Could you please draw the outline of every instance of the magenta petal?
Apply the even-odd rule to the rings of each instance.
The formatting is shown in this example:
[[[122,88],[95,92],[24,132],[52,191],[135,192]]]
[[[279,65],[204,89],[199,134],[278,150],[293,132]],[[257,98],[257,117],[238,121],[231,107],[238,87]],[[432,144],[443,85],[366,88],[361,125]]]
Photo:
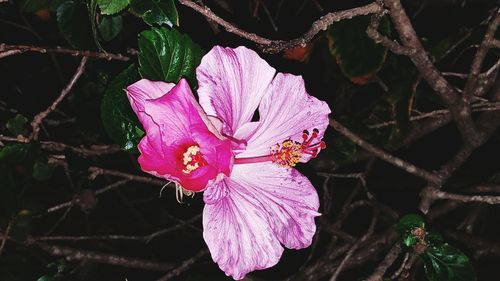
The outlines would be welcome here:
[[[204,237],[214,260],[225,273],[237,279],[243,278],[248,272],[273,266],[282,253],[278,241],[288,248],[298,249],[307,247],[311,244],[316,228],[314,218],[318,215],[319,201],[317,193],[307,178],[294,169],[279,166],[272,163],[249,164],[235,165],[230,178],[226,178],[217,185],[208,187],[204,195],[205,205],[203,217]]]
[[[150,88],[143,88],[136,86],[129,86],[129,97],[137,112],[146,132],[146,136],[141,141],[138,147],[141,152],[139,162],[143,170],[154,175],[177,181],[184,188],[193,191],[201,191],[206,187],[207,183],[213,180],[221,173],[229,175],[233,157],[231,150],[231,141],[222,138],[196,101],[187,82],[183,79],[166,94],[154,99],[147,99],[154,94],[147,95],[144,91],[154,91],[154,85],[165,85],[145,80],[140,80]],[[200,167],[188,173],[184,172],[185,168],[183,161],[183,155],[190,146],[198,146],[204,160]]]
[[[302,77],[289,74],[278,73],[274,79],[268,90],[269,93],[264,96],[259,107],[260,120],[258,128],[252,132],[247,137],[247,149],[238,155],[238,157],[248,157],[264,155],[268,154],[271,147],[288,139],[301,142],[303,131],[307,130],[311,133],[314,128],[319,129],[319,134],[317,139],[321,139],[328,125],[328,115],[331,111],[328,105],[314,97],[309,95],[306,91]],[[310,159],[310,156],[305,155],[301,160],[304,162]]]
[[[228,127],[226,133],[231,135],[240,127],[251,120],[275,73],[275,69],[270,66],[253,51],[244,47],[239,47],[235,49],[216,46],[208,53],[203,58],[200,65],[197,69],[197,76],[199,87],[198,92],[200,104],[208,115],[212,115],[220,118]]]

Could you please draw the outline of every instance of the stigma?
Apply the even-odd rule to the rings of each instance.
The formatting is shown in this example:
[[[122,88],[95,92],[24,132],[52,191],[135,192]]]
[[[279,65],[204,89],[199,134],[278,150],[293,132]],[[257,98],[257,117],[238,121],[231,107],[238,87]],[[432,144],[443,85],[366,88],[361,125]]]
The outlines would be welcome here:
[[[202,153],[200,151],[200,147],[197,145],[191,145],[193,146],[189,146],[182,156],[182,160],[184,167],[181,171],[186,174],[190,174],[192,172],[205,165],[206,165],[206,161],[203,157]]]

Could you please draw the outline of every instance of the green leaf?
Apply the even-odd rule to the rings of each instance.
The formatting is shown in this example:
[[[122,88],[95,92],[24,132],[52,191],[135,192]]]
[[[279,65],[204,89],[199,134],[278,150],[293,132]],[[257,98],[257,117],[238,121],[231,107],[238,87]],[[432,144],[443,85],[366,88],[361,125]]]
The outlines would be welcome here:
[[[6,127],[9,132],[16,136],[21,135],[25,135],[28,133],[27,129],[28,119],[24,116],[20,114],[18,114],[13,118],[12,118],[7,122]]]
[[[327,34],[330,51],[335,58],[341,70],[353,83],[364,84],[370,81],[373,76],[377,73],[384,63],[387,53],[387,49],[381,45],[376,43],[365,33],[370,21],[370,16],[359,16],[351,19],[341,21],[333,24],[329,29]],[[383,17],[378,30],[383,34],[389,34],[389,26],[387,18]]]
[[[407,214],[400,219],[397,225],[397,229],[401,234],[401,243],[407,247],[411,247],[415,245],[421,239],[413,234],[413,230],[416,228],[425,228],[425,223],[422,217],[418,215],[414,214]]]
[[[441,243],[443,244],[430,245],[426,252],[422,257],[426,275],[429,281],[473,281],[477,280],[474,270],[467,256],[461,251],[453,247],[446,243]]]
[[[126,8],[129,4],[130,0],[96,0],[102,15],[112,15],[117,13],[121,11]]]
[[[122,29],[122,16],[118,15],[118,16],[103,17],[102,21],[101,22],[98,26],[99,33],[104,41],[109,41],[113,39],[119,34]]]
[[[88,49],[92,48],[93,46],[91,35],[92,35],[92,29],[89,21],[88,10],[85,4],[78,1],[67,1],[60,5],[57,10],[57,20],[59,28],[64,38],[75,48]]]
[[[11,144],[7,145],[0,149],[0,161],[2,161],[14,163],[19,163],[23,161],[26,157],[28,153],[29,148],[29,144],[19,143],[15,143],[17,144]]]
[[[179,25],[178,13],[173,0],[131,0],[130,5],[132,12],[139,16],[143,18],[144,22],[150,25],[161,25],[165,24],[170,27]]]
[[[399,219],[397,226],[398,231],[402,232],[403,231],[413,230],[414,228],[419,227],[423,228],[425,227],[425,223],[422,217],[416,214],[411,213],[404,216]]]
[[[142,127],[139,123],[137,118],[132,110],[124,89],[129,85],[140,79],[137,69],[135,65],[131,65],[120,73],[109,85],[104,95],[101,105],[101,118],[106,131],[114,141],[121,145],[122,148],[126,150],[134,149],[144,134]]]
[[[48,179],[52,177],[55,167],[56,166],[50,163],[47,163],[46,159],[39,159],[34,163],[33,168],[32,175],[35,180],[39,181],[43,181]]]
[[[140,33],[138,41],[139,49],[139,71],[142,77],[152,80],[162,80],[168,82],[178,82],[182,77],[186,77],[193,86],[195,82],[195,69],[199,64],[204,53],[204,51],[186,35],[184,35],[174,29],[167,29],[163,27],[161,28],[154,28]]]

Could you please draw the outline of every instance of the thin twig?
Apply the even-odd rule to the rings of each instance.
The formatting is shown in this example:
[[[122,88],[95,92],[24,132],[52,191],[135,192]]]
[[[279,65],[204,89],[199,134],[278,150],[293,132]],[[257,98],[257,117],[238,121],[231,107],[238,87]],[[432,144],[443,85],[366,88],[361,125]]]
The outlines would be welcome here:
[[[119,171],[100,168],[98,167],[91,167],[88,169],[91,174],[89,175],[89,179],[94,180],[97,176],[102,175],[107,175],[119,177],[127,179],[133,181],[146,183],[154,185],[161,186],[165,185],[169,181],[157,179],[152,177],[147,177],[130,174]]]
[[[389,252],[384,259],[377,267],[375,270],[365,281],[382,281],[385,273],[398,257],[401,252],[401,247],[400,243],[395,243]]]
[[[67,261],[89,261],[131,268],[141,269],[164,272],[171,270],[174,265],[170,263],[141,259],[137,258],[120,256],[116,255],[99,252],[67,247],[32,241],[32,243],[51,255],[64,257]]]
[[[439,176],[433,173],[427,171],[386,152],[369,143],[362,139],[347,128],[342,125],[335,120],[331,118],[329,120],[329,125],[353,142],[374,155],[383,160],[389,163],[414,175],[436,184],[440,184],[441,180]]]
[[[437,110],[430,112],[424,113],[414,116],[409,117],[410,121],[417,121],[428,118],[437,118],[450,114],[450,111],[446,109],[440,109],[442,110]],[[489,102],[487,103],[477,103],[472,105],[472,112],[498,111],[500,111],[500,102]],[[394,120],[390,120],[392,121],[383,122],[375,124],[369,125],[367,126],[372,129],[381,128],[394,125],[398,122]]]
[[[494,39],[495,33],[500,23],[500,9],[497,8],[492,20],[488,26],[487,30],[473,60],[471,65],[470,70],[466,84],[463,91],[463,95],[467,102],[476,93],[474,93],[477,86],[479,73],[480,73],[483,62],[486,57],[488,50],[492,47],[491,43]]]
[[[32,129],[32,133],[29,139],[37,140],[40,127],[45,117],[47,117],[50,113],[56,109],[56,108],[72,89],[82,74],[88,61],[88,57],[83,57],[75,73],[68,84],[61,92],[58,98],[45,110],[41,112],[36,115],[31,123]]]
[[[340,264],[339,265],[334,273],[330,279],[330,281],[336,281],[338,277],[348,262],[351,258],[355,251],[367,241],[373,233],[377,220],[378,216],[378,212],[375,208],[373,216],[371,220],[370,225],[367,232],[357,241],[351,247]]]
[[[6,243],[7,239],[8,241],[8,236],[9,236],[12,224],[12,221],[10,221],[7,226],[2,236],[2,239],[0,243],[0,256],[1,256],[5,247]]]
[[[206,249],[201,251],[197,254],[181,263],[179,266],[173,269],[165,275],[159,279],[157,280],[160,281],[166,281],[176,277],[183,273],[193,266],[196,262],[203,258],[208,254],[208,249],[207,251]]]
[[[68,201],[49,208],[47,210],[45,213],[46,214],[52,213],[57,211],[63,209],[70,207],[74,205],[78,205],[80,199],[78,194],[70,201]],[[95,195],[99,195],[108,191],[115,189],[124,185],[130,181],[129,179],[124,179],[119,181],[118,181],[108,185],[102,188],[95,191],[94,193]]]
[[[32,239],[36,241],[71,241],[75,242],[80,241],[104,241],[115,240],[136,241],[140,241],[145,243],[149,243],[153,239],[161,235],[165,235],[166,234],[182,228],[193,223],[201,218],[201,215],[197,215],[192,218],[176,225],[154,232],[150,234],[137,236],[138,235],[110,235],[88,236],[47,236],[33,237]]]
[[[104,52],[97,52],[85,50],[80,50],[64,48],[58,47],[54,48],[23,45],[9,45],[1,42],[0,47],[0,59],[2,56],[3,52],[16,52],[12,54],[18,54],[27,52],[48,53],[53,53],[66,54],[74,56],[91,57],[91,58],[109,60],[127,61],[131,59],[130,58],[121,54],[115,54]]]

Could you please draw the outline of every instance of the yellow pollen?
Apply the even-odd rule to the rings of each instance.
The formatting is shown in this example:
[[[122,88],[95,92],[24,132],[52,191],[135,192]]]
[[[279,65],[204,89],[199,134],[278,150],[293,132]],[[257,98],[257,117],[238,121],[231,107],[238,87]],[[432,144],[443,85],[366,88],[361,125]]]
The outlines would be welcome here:
[[[283,166],[293,167],[299,162],[303,155],[301,143],[290,140],[285,140],[280,144],[276,144],[272,150],[272,155],[273,153],[274,158],[273,162],[277,163]]]
[[[195,170],[199,168],[200,166],[198,162],[199,159],[196,159],[199,157],[193,157],[196,156],[200,151],[200,150],[199,146],[195,145],[189,147],[188,148],[184,154],[183,152],[183,163],[185,167],[182,171],[187,174],[188,174]]]

